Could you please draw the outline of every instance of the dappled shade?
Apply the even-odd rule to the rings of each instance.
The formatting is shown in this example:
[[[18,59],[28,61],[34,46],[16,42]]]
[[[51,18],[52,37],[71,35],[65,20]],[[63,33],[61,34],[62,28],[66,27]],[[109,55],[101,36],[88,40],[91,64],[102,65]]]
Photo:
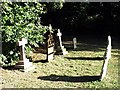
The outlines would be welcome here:
[[[38,62],[44,63],[48,63],[48,61],[46,60],[34,60],[33,64],[34,63],[40,63]]]
[[[104,60],[104,58],[102,57],[64,57],[70,60]]]
[[[63,76],[55,75],[52,75],[48,76],[42,76],[38,77],[38,79],[45,80],[54,81],[58,81],[71,82],[88,82],[95,81],[99,80],[100,76]]]

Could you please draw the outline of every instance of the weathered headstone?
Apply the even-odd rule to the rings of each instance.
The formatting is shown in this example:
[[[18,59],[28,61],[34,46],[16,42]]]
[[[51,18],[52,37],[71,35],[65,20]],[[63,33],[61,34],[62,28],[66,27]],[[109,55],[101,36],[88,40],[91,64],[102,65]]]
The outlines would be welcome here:
[[[30,60],[26,58],[25,51],[25,44],[27,44],[27,39],[23,38],[16,44],[19,46],[20,46],[20,61],[16,64],[15,68],[19,69],[25,72],[26,72],[34,68],[35,67],[31,64],[33,63],[28,61]]]
[[[61,38],[62,34],[60,31],[60,29],[58,29],[58,31],[57,35],[59,38],[60,47],[62,47],[62,42]]]
[[[62,32],[61,34],[60,29],[58,29],[58,31],[57,35],[59,38],[60,48],[62,51],[62,53],[63,55],[68,54],[68,50],[67,52],[65,47],[64,49],[64,46],[62,44],[62,39],[61,41]]]
[[[73,44],[75,50],[77,47],[77,38],[75,36],[73,39]]]
[[[104,58],[106,58],[110,59],[111,57],[111,38],[112,37],[108,36],[108,45],[105,53]]]
[[[111,57],[111,38],[112,37],[108,36],[108,43],[107,48],[105,52],[103,66],[102,68],[100,80],[102,81],[104,77],[105,77],[107,72],[107,68],[108,62]]]
[[[54,55],[54,41],[52,33],[51,34],[52,27],[53,26],[49,25],[49,33],[47,39],[46,46],[47,44],[47,61],[49,61],[53,59]]]

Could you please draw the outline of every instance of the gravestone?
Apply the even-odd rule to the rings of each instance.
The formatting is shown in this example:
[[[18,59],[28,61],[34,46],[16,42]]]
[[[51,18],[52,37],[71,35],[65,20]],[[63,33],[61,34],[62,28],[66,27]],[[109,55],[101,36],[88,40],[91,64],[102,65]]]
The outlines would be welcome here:
[[[25,72],[30,71],[32,69],[34,69],[34,65],[33,67],[32,62],[29,62],[29,59],[26,58],[25,51],[25,44],[27,44],[27,39],[23,38],[16,44],[19,46],[20,46],[20,59],[18,63],[16,64],[15,68],[18,69],[19,69]]]
[[[111,38],[112,37],[108,36],[108,43],[107,48],[105,52],[103,66],[102,68],[100,80],[102,81],[104,77],[105,77],[107,72],[107,68],[108,62],[111,57]]]
[[[77,38],[75,36],[73,39],[73,44],[75,50],[77,47]]]
[[[49,32],[48,30],[49,33],[47,37],[47,43],[46,41],[47,49],[47,61],[53,60],[54,54],[54,41],[53,36],[51,31],[52,29],[51,23],[49,26]]]
[[[65,47],[64,49],[64,45],[63,47],[61,38],[62,34],[60,31],[60,29],[58,29],[58,31],[57,35],[59,38],[59,42],[60,48],[58,48],[59,50],[57,51],[60,51],[63,55],[68,54],[68,50],[67,52]]]
[[[110,59],[111,57],[111,38],[112,37],[108,36],[108,43],[107,48],[105,52],[104,58],[106,58]]]

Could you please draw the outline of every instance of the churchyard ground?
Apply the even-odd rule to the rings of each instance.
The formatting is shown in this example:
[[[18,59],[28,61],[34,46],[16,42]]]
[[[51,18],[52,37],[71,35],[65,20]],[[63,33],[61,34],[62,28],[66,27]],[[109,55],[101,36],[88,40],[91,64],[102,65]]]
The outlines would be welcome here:
[[[69,53],[68,54],[64,56],[62,55],[55,55],[53,60],[49,62],[42,62],[46,59],[46,55],[38,51],[37,53],[34,53],[30,56],[32,56],[33,65],[37,66],[35,68],[35,69],[28,72],[23,72],[9,68],[5,69],[0,69],[1,87],[4,88],[118,88],[118,61],[120,58],[120,49],[118,48],[119,44],[116,39],[112,38],[112,49],[111,56],[112,56],[108,63],[108,67],[107,74],[103,80],[104,81],[101,81],[97,80],[101,72],[102,67],[103,63],[103,56],[105,51],[107,38],[103,40],[98,40],[95,38],[86,38],[88,39],[79,38],[78,41],[77,48],[75,49],[73,49],[72,38],[71,39],[69,38],[70,39],[63,42]]]

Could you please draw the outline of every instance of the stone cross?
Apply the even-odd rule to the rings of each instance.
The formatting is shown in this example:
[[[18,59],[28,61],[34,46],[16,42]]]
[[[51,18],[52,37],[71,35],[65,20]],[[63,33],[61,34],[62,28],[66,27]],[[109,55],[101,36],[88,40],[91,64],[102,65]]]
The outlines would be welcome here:
[[[68,50],[67,52],[65,47],[64,49],[64,46],[62,44],[62,39],[61,41],[62,32],[61,34],[60,29],[58,29],[57,37],[58,36],[59,37],[59,41],[61,50],[60,51],[62,50],[62,53],[63,55],[68,54]]]
[[[62,34],[60,31],[60,29],[58,29],[57,37],[58,35],[59,38],[60,46],[62,49],[62,42],[61,38]]]
[[[52,27],[50,23],[49,25],[49,27],[50,33],[52,31]]]
[[[108,36],[108,44],[107,48],[105,52],[104,59],[103,67],[102,68],[100,80],[102,81],[104,77],[105,77],[107,72],[107,68],[108,62],[111,57],[111,38],[112,37]]]
[[[29,43],[28,42],[27,39],[23,38],[19,41],[18,41],[17,45],[20,46],[20,61],[18,61],[18,62],[15,67],[15,68],[20,69],[25,72],[29,71],[30,70],[35,68],[36,67],[31,64],[33,63],[28,61],[30,60],[26,58],[25,53],[25,44]]]
[[[74,49],[78,48],[77,47],[76,43],[77,45],[77,39],[75,38],[77,37],[73,38],[73,41]]]
[[[29,43],[27,41],[27,39],[23,38],[22,39],[22,40],[18,42],[18,46],[20,46],[20,60],[25,60],[26,58],[25,54],[25,50],[24,47],[25,49],[25,44]]]

